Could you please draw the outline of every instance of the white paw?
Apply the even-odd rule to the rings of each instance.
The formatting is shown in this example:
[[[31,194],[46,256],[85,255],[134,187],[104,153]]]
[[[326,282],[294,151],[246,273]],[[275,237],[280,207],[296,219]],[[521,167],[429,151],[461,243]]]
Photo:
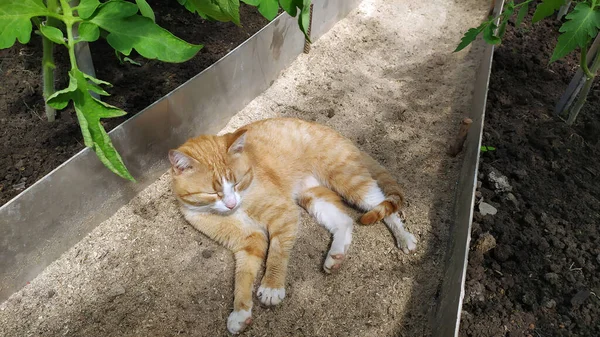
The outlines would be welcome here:
[[[227,327],[230,333],[237,334],[244,330],[246,327],[252,323],[251,311],[241,310],[238,311],[234,311],[229,315],[227,323]]]
[[[328,253],[328,256],[327,256],[323,266],[324,270],[327,274],[337,271],[340,267],[343,261],[344,257],[345,257],[343,253],[337,253],[339,254],[332,253]]]
[[[417,240],[415,236],[409,232],[405,232],[397,241],[398,248],[400,248],[403,252],[407,254],[416,249]]]
[[[285,288],[269,288],[260,286],[257,292],[257,295],[259,299],[264,305],[271,306],[277,305],[282,302],[285,297]]]

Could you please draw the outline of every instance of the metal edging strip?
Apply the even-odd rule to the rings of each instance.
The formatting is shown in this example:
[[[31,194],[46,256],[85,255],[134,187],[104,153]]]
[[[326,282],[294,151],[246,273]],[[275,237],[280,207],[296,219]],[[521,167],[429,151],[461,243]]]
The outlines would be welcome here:
[[[494,51],[494,46],[486,44],[483,56],[476,79],[470,118],[473,120],[465,143],[463,163],[456,187],[454,214],[455,220],[450,231],[451,238],[449,244],[443,282],[436,314],[433,336],[440,337],[458,337],[462,306],[465,293],[464,291],[468,261],[474,203],[481,144],[487,98]],[[505,0],[496,0],[494,11],[495,15],[501,13]]]
[[[284,13],[228,54],[202,72],[113,130],[109,135],[138,184],[128,183],[105,168],[89,148],[84,149],[0,208],[0,303],[24,286],[81,239],[164,173],[168,168],[167,151],[183,143],[187,138],[203,133],[216,133],[225,126],[229,119],[272,84],[283,69],[287,67],[302,53],[305,39],[298,27],[297,19]],[[314,0],[313,42],[360,4],[360,0]]]

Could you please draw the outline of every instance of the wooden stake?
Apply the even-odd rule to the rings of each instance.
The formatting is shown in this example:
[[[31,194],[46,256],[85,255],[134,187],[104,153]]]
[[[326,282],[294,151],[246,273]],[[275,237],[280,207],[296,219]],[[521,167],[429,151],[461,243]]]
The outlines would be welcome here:
[[[468,131],[472,123],[472,119],[466,118],[461,121],[459,131],[454,143],[449,147],[448,154],[454,157],[461,152],[468,133]]]

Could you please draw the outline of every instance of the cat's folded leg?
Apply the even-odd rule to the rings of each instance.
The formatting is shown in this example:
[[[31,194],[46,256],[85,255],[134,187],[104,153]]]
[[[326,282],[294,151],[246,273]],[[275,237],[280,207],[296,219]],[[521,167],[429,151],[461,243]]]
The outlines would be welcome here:
[[[285,288],[285,283],[290,253],[293,247],[296,237],[298,225],[298,207],[291,203],[276,207],[278,214],[268,225],[269,235],[269,247],[265,273],[262,279],[261,284],[257,292],[257,295],[262,304],[270,306],[276,305],[282,302],[286,295]]]
[[[267,246],[267,240],[263,233],[257,232],[247,236],[241,249],[234,252],[236,266],[235,275],[234,306],[234,310],[229,316],[227,323],[228,330],[232,333],[236,334],[244,330],[248,325],[252,323],[251,312],[253,306],[252,299],[252,291],[254,286],[254,282],[266,254]]]
[[[326,273],[330,273],[339,269],[352,240],[353,220],[345,211],[345,207],[340,196],[333,191],[323,186],[315,186],[302,191],[298,199],[299,204],[304,208],[323,226],[333,234],[333,240],[331,246],[324,263],[323,268]]]

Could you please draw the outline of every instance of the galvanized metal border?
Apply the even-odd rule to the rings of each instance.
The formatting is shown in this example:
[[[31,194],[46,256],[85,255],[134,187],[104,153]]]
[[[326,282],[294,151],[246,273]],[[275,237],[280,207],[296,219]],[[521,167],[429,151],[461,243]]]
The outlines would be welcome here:
[[[459,330],[464,291],[469,249],[471,237],[471,230],[476,186],[482,136],[489,83],[491,72],[494,49],[493,45],[485,44],[485,50],[476,79],[470,118],[473,120],[465,143],[463,163],[457,184],[454,209],[454,222],[450,231],[451,237],[447,254],[446,268],[444,275],[433,331],[433,335],[437,337],[450,337],[458,336]],[[494,11],[497,14],[501,12],[504,4],[504,0],[496,0]]]
[[[110,132],[110,136],[132,174],[138,180],[137,184],[128,183],[106,170],[90,149],[83,150],[0,208],[0,303],[21,288],[99,224],[105,220],[166,171],[168,164],[166,153],[190,137],[202,133],[216,133],[241,109],[270,86],[283,70],[303,51],[304,37],[297,27],[297,20],[284,13],[222,59],[120,126]],[[314,0],[313,41],[315,41],[359,4],[361,0]]]

